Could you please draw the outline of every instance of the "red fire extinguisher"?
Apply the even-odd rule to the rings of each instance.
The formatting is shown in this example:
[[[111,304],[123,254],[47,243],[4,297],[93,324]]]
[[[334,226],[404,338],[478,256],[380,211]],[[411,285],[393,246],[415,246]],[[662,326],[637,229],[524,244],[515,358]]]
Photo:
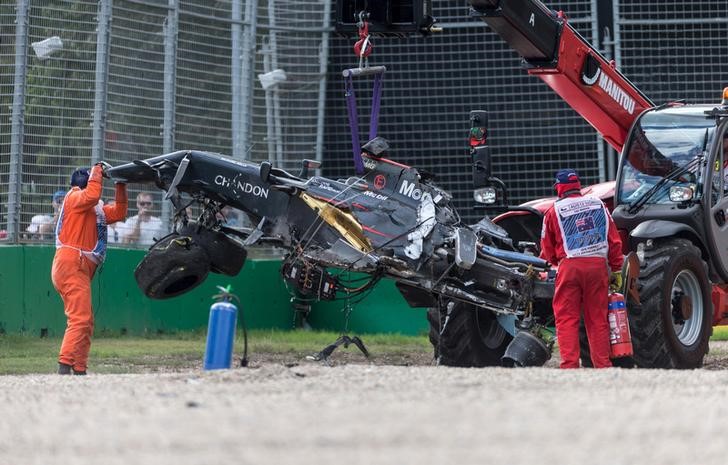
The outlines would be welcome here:
[[[610,358],[617,358],[631,356],[633,355],[633,350],[626,306],[624,296],[616,292],[610,292],[608,299],[608,319],[610,330]]]

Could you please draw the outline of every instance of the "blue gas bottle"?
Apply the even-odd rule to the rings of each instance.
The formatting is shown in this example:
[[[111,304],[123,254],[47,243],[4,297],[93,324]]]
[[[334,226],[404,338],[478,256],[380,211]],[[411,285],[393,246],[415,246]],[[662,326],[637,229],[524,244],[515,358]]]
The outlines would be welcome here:
[[[206,370],[227,369],[231,368],[237,320],[237,308],[231,301],[238,298],[231,293],[231,287],[224,288],[220,286],[217,286],[221,293],[214,296],[218,301],[212,305],[210,309],[206,346],[203,369]]]

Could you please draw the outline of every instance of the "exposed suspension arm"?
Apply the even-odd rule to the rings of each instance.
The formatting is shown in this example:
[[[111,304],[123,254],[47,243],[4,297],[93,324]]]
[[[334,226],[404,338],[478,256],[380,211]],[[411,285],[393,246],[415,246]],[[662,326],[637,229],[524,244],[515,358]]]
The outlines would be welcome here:
[[[602,135],[605,140],[619,152],[624,144],[630,127],[642,110],[655,106],[642,92],[616,69],[613,61],[609,62],[576,31],[569,25],[564,14],[548,9],[540,0],[470,0],[472,16],[479,17],[501,36],[526,62],[529,74],[538,76]]]

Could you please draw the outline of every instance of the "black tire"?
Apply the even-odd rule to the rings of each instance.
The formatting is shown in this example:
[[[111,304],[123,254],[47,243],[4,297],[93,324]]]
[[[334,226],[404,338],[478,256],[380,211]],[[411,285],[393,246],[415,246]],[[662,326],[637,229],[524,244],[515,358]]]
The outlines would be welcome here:
[[[701,258],[700,250],[687,239],[673,239],[646,250],[640,268],[639,285],[641,306],[628,302],[631,335],[635,354],[634,358],[637,366],[647,368],[670,368],[689,369],[701,367],[708,348],[708,343],[712,330],[712,312],[711,287],[707,273],[707,266]],[[693,311],[690,317],[681,322],[674,314],[681,314],[675,298],[680,292],[684,294],[683,300],[688,299]]]
[[[204,248],[188,236],[183,236],[173,233],[154,244],[136,268],[134,273],[138,286],[147,297],[154,299],[167,299],[184,293],[196,287],[204,281],[210,269],[209,258]]]
[[[242,268],[247,258],[247,251],[240,242],[228,236],[224,233],[220,231],[215,231],[199,227],[194,221],[179,229],[179,235],[187,235],[191,237],[206,250],[210,263],[210,272],[232,276],[236,276]]]
[[[480,309],[470,304],[459,302],[452,303],[428,309],[428,318],[430,328],[429,339],[433,346],[435,359],[440,365],[462,367],[473,367],[500,366],[502,357],[508,345],[512,340],[512,336],[503,329],[492,312]],[[448,317],[448,305],[452,308]]]

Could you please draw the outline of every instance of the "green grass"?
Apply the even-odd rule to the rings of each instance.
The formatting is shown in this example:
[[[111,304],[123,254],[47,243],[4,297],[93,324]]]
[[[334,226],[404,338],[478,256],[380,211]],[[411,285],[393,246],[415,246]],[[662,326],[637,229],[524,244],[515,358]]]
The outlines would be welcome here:
[[[327,345],[332,343],[339,337],[339,333],[310,331],[293,331],[289,332],[275,331],[254,331],[249,338],[250,348],[254,351],[273,353],[306,353],[317,352]],[[421,350],[431,350],[431,346],[427,337],[423,336],[416,337],[393,334],[370,334],[362,337],[369,349],[382,354],[399,354]],[[242,340],[237,341],[242,344]]]
[[[189,368],[201,368],[205,347],[205,332],[199,331],[144,337],[109,335],[96,336],[92,343],[89,371],[96,373],[130,373],[174,371]],[[41,338],[25,335],[0,335],[0,375],[42,373],[55,373],[57,366],[57,355],[61,342],[60,338]],[[334,332],[257,330],[249,333],[249,355],[263,354],[296,359],[316,353],[337,339],[340,334]],[[408,336],[388,334],[373,334],[362,337],[370,352],[379,356],[395,356],[416,353],[430,354],[432,349],[426,336]],[[728,326],[716,326],[711,340],[717,341],[728,340]],[[243,352],[243,339],[240,330],[236,336],[235,355],[237,361]]]
[[[205,334],[201,332],[185,332],[151,337],[109,336],[97,336],[93,339],[88,370],[95,373],[128,373],[173,371],[186,368],[201,367],[205,348]],[[57,355],[61,342],[60,338],[41,338],[23,335],[0,335],[0,375],[40,373],[55,373],[57,366]],[[339,337],[339,333],[304,331],[269,331],[250,331],[248,339],[249,355],[260,354],[299,357],[316,353]],[[397,355],[418,352],[431,352],[431,347],[426,337],[375,334],[362,336],[370,352],[380,355]],[[243,352],[242,332],[237,333],[234,356],[239,359]]]
[[[728,326],[717,326],[713,328],[713,334],[711,338],[712,341],[723,341],[728,340]]]

